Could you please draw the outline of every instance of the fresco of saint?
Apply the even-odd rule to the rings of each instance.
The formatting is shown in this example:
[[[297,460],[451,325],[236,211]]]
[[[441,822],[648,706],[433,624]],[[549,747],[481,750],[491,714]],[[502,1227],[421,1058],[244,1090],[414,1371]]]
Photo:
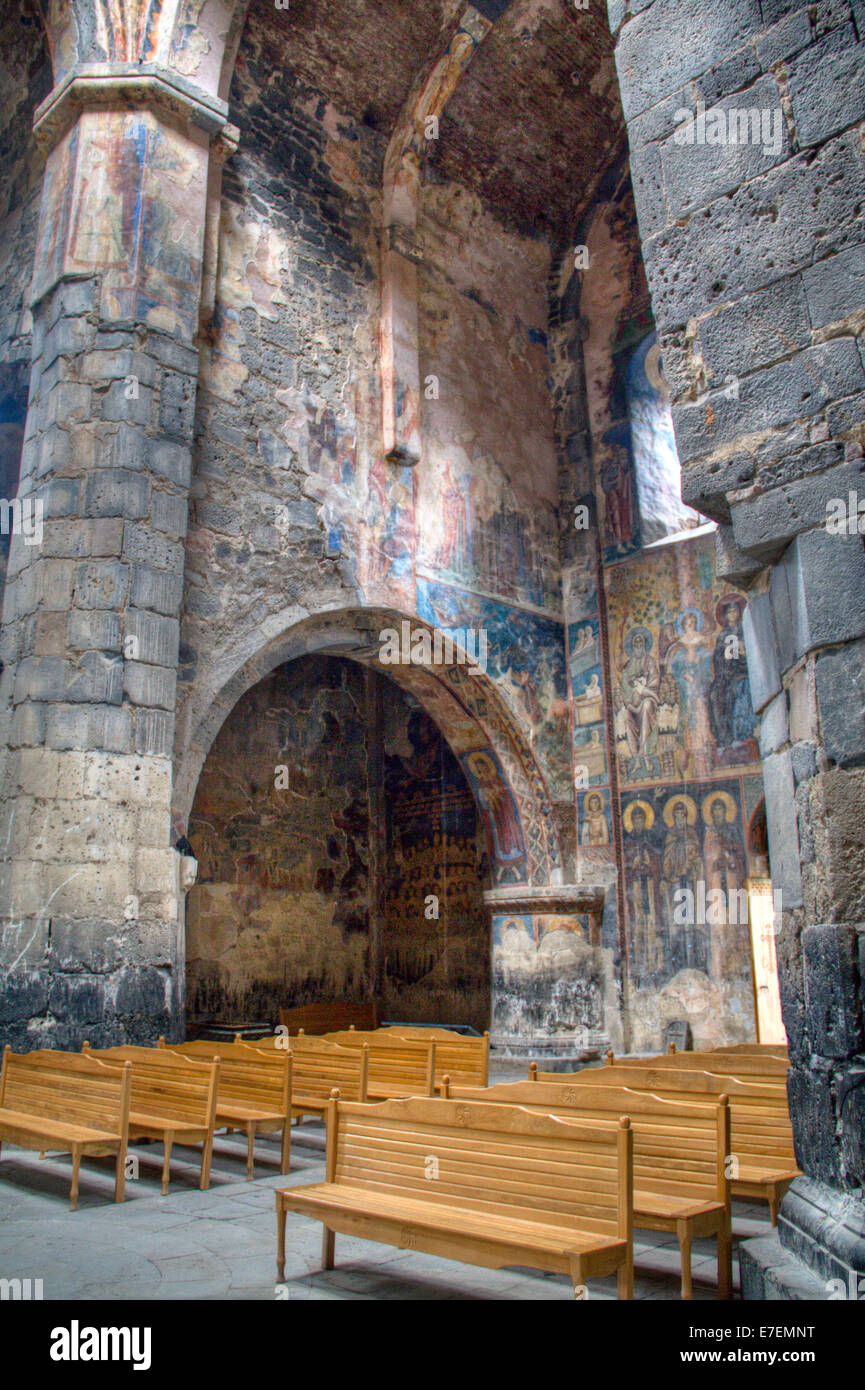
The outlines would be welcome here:
[[[663,855],[664,894],[672,932],[672,963],[675,970],[688,969],[707,970],[706,929],[695,922],[675,923],[673,913],[679,901],[676,896],[677,890],[687,890],[690,895],[688,900],[692,906],[696,904],[698,893],[698,882],[704,878],[701,847],[696,829],[697,809],[692,797],[683,795],[673,795],[664,807],[664,819],[668,828]]]
[[[712,662],[713,676],[708,688],[708,698],[712,730],[720,752],[753,739],[755,722],[751,698],[741,620],[746,601],[742,596],[733,594],[722,598],[715,611],[720,631],[716,639]]]
[[[490,841],[494,846],[496,859],[505,861],[517,859],[526,854],[521,827],[512,797],[491,757],[486,752],[473,752],[465,760],[465,765],[477,794]]]
[[[581,831],[581,844],[588,847],[598,847],[610,843],[609,826],[605,810],[603,797],[598,793],[591,793],[584,798],[584,816]]]
[[[654,810],[645,801],[634,801],[626,807],[623,818],[626,835],[624,843],[628,907],[631,927],[631,945],[630,968],[636,983],[664,969],[666,952],[661,890],[661,865],[659,855],[650,834],[654,821]]]
[[[691,760],[691,773],[697,777],[705,777],[711,770],[711,755],[712,737],[708,703],[705,693],[711,679],[712,661],[710,650],[702,634],[705,623],[704,614],[694,607],[688,607],[678,615],[675,626],[677,638],[668,655],[668,661],[679,690],[681,713],[679,727],[680,737],[686,738]]]
[[[653,642],[652,634],[644,627],[635,627],[624,638],[626,659],[622,666],[618,692],[617,726],[620,726],[626,740],[630,759],[627,773],[631,777],[639,776],[642,767],[643,777],[651,778],[654,770],[652,756],[654,752],[660,677],[658,664],[650,655]]]
[[[720,890],[724,895],[724,922],[710,923],[712,973],[718,977],[737,971],[750,970],[750,944],[747,911],[739,912],[739,895],[745,888],[747,869],[745,851],[736,823],[738,818],[735,803],[729,793],[718,791],[706,797],[703,804],[703,818],[707,826],[704,837],[703,854],[706,872],[707,891]]]

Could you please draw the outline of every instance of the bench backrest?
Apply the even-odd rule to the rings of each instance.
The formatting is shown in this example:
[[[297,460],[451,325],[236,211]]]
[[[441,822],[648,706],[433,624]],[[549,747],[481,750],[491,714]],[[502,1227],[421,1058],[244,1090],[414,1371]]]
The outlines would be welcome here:
[[[547,1224],[630,1240],[633,1221],[632,1137],[628,1119],[587,1127],[508,1105],[470,1104],[440,1099],[414,1098],[364,1106],[332,1100],[328,1111],[327,1180],[356,1188],[511,1217],[528,1212]]]
[[[319,1035],[352,1027],[363,1029],[376,1029],[378,1025],[377,1007],[375,1001],[328,1001],[279,1009],[280,1024],[288,1027],[290,1035],[302,1029],[306,1034]]]
[[[519,1082],[498,1084],[487,1088],[447,1086],[445,1095],[456,1100],[510,1104],[592,1124],[598,1120],[610,1120],[628,1114],[634,1138],[634,1185],[637,1190],[695,1201],[728,1201],[730,1192],[725,1162],[730,1151],[730,1118],[727,1097],[706,1097],[698,1102],[667,1099],[623,1086],[583,1087],[571,1083]]]
[[[743,1055],[764,1056],[789,1061],[789,1052],[786,1044],[758,1044],[746,1044],[728,1045],[711,1050],[716,1053]]]
[[[309,1037],[301,1034],[291,1038],[292,1078],[292,1097],[298,1103],[305,1099],[327,1100],[335,1087],[344,1099],[365,1103],[367,1095],[369,1046],[345,1048],[317,1036]],[[245,1049],[258,1048],[257,1044],[243,1044]],[[271,1046],[269,1056],[274,1052]]]
[[[179,1127],[210,1128],[214,1126],[220,1063],[218,1055],[207,1061],[175,1055],[167,1049],[125,1046],[93,1051],[85,1042],[83,1052],[90,1057],[95,1056],[109,1065],[132,1062],[131,1111],[177,1120]]]
[[[76,1123],[120,1137],[125,1134],[128,1124],[132,1066],[114,1067],[76,1053],[42,1050],[16,1055],[8,1045],[4,1050],[0,1088],[0,1107],[47,1119]]]
[[[435,1091],[435,1074],[437,1045],[434,1039],[407,1039],[388,1037],[391,1029],[364,1032],[354,1030],[328,1035],[327,1040],[343,1047],[362,1048],[366,1043],[369,1047],[369,1069],[368,1082],[370,1093],[385,1091],[393,1087],[396,1094],[411,1087],[420,1096],[433,1096]]]
[[[488,1081],[489,1035],[486,1031],[482,1037],[473,1037],[453,1032],[443,1028],[417,1029],[395,1026],[378,1031],[384,1034],[393,1034],[407,1040],[424,1041],[431,1039],[436,1043],[435,1066],[435,1081],[438,1086],[446,1075],[454,1085],[486,1086]]]
[[[743,1076],[757,1076],[764,1075],[785,1078],[789,1065],[786,1058],[750,1054],[705,1051],[701,1052],[676,1052],[646,1058],[630,1057],[615,1058],[612,1053],[607,1053],[607,1065],[624,1065],[638,1067],[688,1069]]]
[[[655,1068],[618,1064],[612,1067],[585,1068],[567,1078],[583,1086],[604,1086],[613,1083],[652,1093],[666,1099],[697,1099],[701,1096],[728,1094],[731,1122],[731,1153],[748,1162],[796,1164],[785,1076],[772,1077],[760,1076],[738,1077],[693,1069],[676,1069],[668,1066]],[[530,1081],[562,1084],[565,1073],[542,1073],[533,1065],[530,1069]]]
[[[292,1080],[292,1057],[288,1050],[257,1052],[246,1046],[239,1047],[233,1043],[220,1043],[195,1041],[167,1046],[161,1037],[158,1048],[169,1050],[172,1054],[209,1061],[216,1055],[220,1061],[217,1105],[221,1101],[237,1103],[286,1114],[290,1103]]]

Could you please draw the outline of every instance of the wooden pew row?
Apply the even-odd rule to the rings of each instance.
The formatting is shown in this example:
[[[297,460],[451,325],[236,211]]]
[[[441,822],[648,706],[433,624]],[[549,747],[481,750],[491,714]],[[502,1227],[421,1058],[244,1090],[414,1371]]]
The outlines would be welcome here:
[[[633,1139],[628,1119],[588,1127],[512,1106],[418,1098],[364,1106],[341,1101],[334,1095],[328,1108],[326,1182],[276,1190],[279,1278],[284,1281],[286,1212],[312,1217],[324,1225],[322,1265],[333,1268],[336,1232],[490,1268],[525,1266],[571,1275],[576,1296],[581,1298],[587,1279],[617,1273],[619,1298],[633,1297]]]
[[[489,1032],[478,1038],[455,1033],[445,1028],[413,1029],[396,1025],[379,1031],[380,1035],[397,1035],[402,1039],[422,1041],[433,1039],[436,1045],[435,1064],[435,1086],[439,1091],[446,1074],[454,1085],[483,1086],[488,1085],[489,1047]]]
[[[97,1050],[85,1042],[82,1049],[83,1055],[101,1060],[110,1067],[132,1062],[131,1101],[129,1119],[129,1140],[147,1139],[163,1142],[162,1195],[168,1191],[172,1145],[202,1145],[199,1189],[206,1190],[209,1186],[219,1078],[220,1058],[214,1054],[209,1062],[175,1055],[166,1049],[126,1046]]]
[[[368,1100],[373,1101],[435,1095],[436,1060],[437,1044],[435,1039],[406,1039],[390,1037],[391,1029],[369,1032],[351,1030],[328,1035],[327,1041],[349,1048],[362,1048],[365,1044],[369,1046]]]
[[[789,1062],[788,1045],[762,1044],[739,1044],[720,1047],[712,1050],[713,1053],[741,1055],[765,1056]]]
[[[611,1052],[607,1052],[605,1060],[607,1066],[618,1065],[651,1068],[671,1067],[676,1069],[707,1070],[720,1074],[756,1077],[765,1076],[785,1080],[788,1067],[787,1059],[743,1053],[701,1052],[689,1052],[685,1051],[658,1055],[653,1057],[616,1056]]]
[[[359,1002],[349,1001],[328,1001],[279,1009],[280,1025],[288,1028],[289,1036],[301,1031],[309,1035],[322,1035],[352,1027],[375,1030],[378,1026],[377,1005],[373,1000]]]
[[[301,1033],[291,1039],[292,1077],[291,1114],[300,1121],[306,1113],[324,1118],[332,1090],[337,1088],[344,1099],[360,1103],[367,1102],[369,1046],[345,1048],[317,1036],[309,1037]],[[270,1055],[280,1052],[289,1039],[279,1037],[253,1044],[236,1042],[233,1046],[251,1050],[261,1050]]]
[[[762,1199],[768,1202],[772,1223],[776,1224],[780,1201],[793,1179],[798,1176],[788,1104],[785,1076],[737,1076],[694,1069],[675,1069],[669,1066],[650,1067],[617,1064],[611,1067],[587,1068],[569,1075],[568,1080],[586,1086],[618,1084],[650,1092],[663,1098],[683,1100],[696,1099],[701,1095],[729,1095],[731,1120],[731,1189],[733,1197]],[[541,1073],[533,1063],[530,1069],[530,1081],[563,1083],[565,1073]]]
[[[692,1299],[691,1248],[693,1239],[713,1235],[717,1238],[719,1298],[732,1298],[732,1279],[729,1184],[726,1165],[730,1147],[730,1117],[727,1097],[706,1097],[690,1102],[670,1100],[618,1085],[607,1087],[530,1081],[495,1085],[485,1089],[444,1084],[443,1095],[458,1100],[514,1105],[590,1125],[628,1115],[634,1138],[634,1224],[640,1228],[673,1232],[679,1239],[682,1299]]]
[[[115,1156],[115,1203],[125,1200],[125,1164],[128,1138],[132,1069],[128,1064],[119,1069],[73,1053],[42,1050],[24,1054],[14,1054],[8,1045],[4,1048],[0,1086],[0,1149],[3,1141],[34,1151],[71,1153],[72,1160],[70,1210],[77,1208],[80,1163],[83,1156]]]
[[[209,1060],[218,1055],[220,1063],[215,1125],[217,1129],[244,1132],[247,1137],[247,1179],[252,1180],[254,1173],[254,1142],[257,1133],[281,1133],[280,1172],[285,1175],[290,1169],[290,1125],[292,1086],[292,1054],[288,1051],[256,1052],[244,1046],[228,1043],[194,1041],[167,1046],[161,1036],[158,1045],[173,1055]]]

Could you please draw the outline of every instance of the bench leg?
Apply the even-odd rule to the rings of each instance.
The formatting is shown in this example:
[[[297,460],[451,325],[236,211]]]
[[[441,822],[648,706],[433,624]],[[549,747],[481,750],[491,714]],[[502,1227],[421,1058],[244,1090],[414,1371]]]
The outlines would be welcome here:
[[[247,1181],[252,1181],[254,1174],[254,1151],[255,1133],[256,1129],[254,1121],[250,1121],[247,1125]]]
[[[290,1173],[290,1156],[291,1134],[291,1126],[290,1117],[287,1116],[282,1131],[280,1172],[284,1175]]]
[[[81,1149],[77,1146],[73,1146],[72,1153],[72,1179],[70,1193],[70,1210],[74,1211],[77,1207],[79,1184],[79,1172],[81,1157]]]
[[[718,1232],[718,1293],[720,1299],[727,1300],[732,1299],[732,1246],[729,1211],[724,1218],[723,1223]]]
[[[200,1176],[200,1190],[204,1191],[209,1189],[212,1157],[212,1153],[214,1138],[212,1130],[209,1134],[202,1147],[202,1158]]]
[[[335,1233],[325,1226],[323,1229],[322,1252],[322,1270],[329,1270],[334,1268],[335,1241]]]
[[[768,1200],[771,1220],[771,1224],[774,1228],[777,1224],[779,1201],[778,1192],[774,1186],[769,1189],[769,1195]]]
[[[286,1211],[278,1192],[276,1198],[278,1247],[277,1258],[278,1277],[280,1281],[284,1281],[285,1275],[285,1245]]]
[[[166,1131],[164,1138],[164,1156],[162,1176],[162,1194],[167,1196],[170,1178],[170,1163],[173,1144],[173,1131]]]
[[[627,1259],[625,1264],[619,1268],[617,1276],[617,1295],[620,1300],[633,1300],[634,1277],[633,1252],[629,1250]]]
[[[575,1300],[582,1301],[586,1299],[588,1295],[583,1272],[582,1260],[577,1256],[571,1256],[570,1263],[570,1272],[574,1288],[574,1296]]]
[[[125,1200],[126,1160],[126,1154],[125,1149],[122,1145],[118,1152],[115,1165],[115,1188],[114,1197],[115,1203],[121,1203]]]
[[[677,1232],[680,1250],[681,1262],[681,1296],[683,1300],[689,1300],[693,1297],[691,1263],[691,1254],[692,1238],[689,1224],[685,1221],[677,1221]]]

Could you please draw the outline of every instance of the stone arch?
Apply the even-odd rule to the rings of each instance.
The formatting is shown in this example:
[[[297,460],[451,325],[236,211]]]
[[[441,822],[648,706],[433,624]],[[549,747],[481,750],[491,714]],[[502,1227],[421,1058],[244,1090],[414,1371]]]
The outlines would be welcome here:
[[[378,632],[410,622],[413,630],[434,633],[434,628],[395,610],[382,608],[340,609],[294,620],[244,659],[243,647],[213,666],[209,690],[202,691],[184,723],[189,735],[184,747],[176,749],[173,807],[174,833],[184,835],[200,773],[211,745],[232,709],[248,690],[284,662],[313,652],[341,655],[381,671],[414,696],[432,718],[466,771],[465,761],[474,752],[493,751],[484,770],[493,798],[508,798],[516,812],[526,852],[519,882],[541,886],[563,882],[562,856],[549,794],[531,747],[488,676],[463,664],[437,667],[380,665]],[[492,862],[497,859],[486,815]],[[469,765],[467,781],[474,783]]]

